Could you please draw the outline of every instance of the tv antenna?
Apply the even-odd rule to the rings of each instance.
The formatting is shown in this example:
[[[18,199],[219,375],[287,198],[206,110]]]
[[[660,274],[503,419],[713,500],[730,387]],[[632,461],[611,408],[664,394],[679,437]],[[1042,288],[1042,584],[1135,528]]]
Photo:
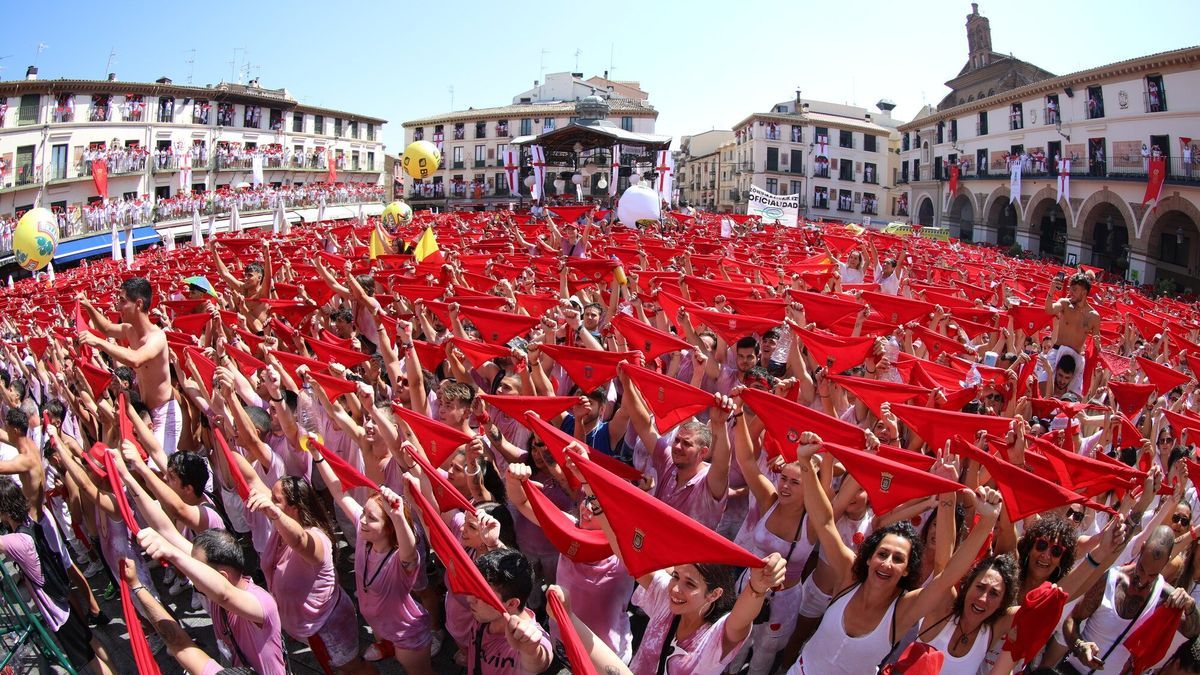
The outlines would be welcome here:
[[[189,72],[187,82],[188,86],[193,84],[194,68],[194,58],[197,49],[193,48],[187,51],[190,55],[190,57],[186,62],[189,66]]]
[[[449,85],[448,88],[450,107],[450,111],[454,111],[454,85]]]
[[[34,66],[36,67],[41,53],[43,51],[49,47],[46,43],[39,42],[36,50],[34,62]]]
[[[574,72],[579,72],[579,60],[582,53],[582,50],[577,47],[574,53],[575,57],[575,67]]]
[[[546,69],[545,64],[545,57],[550,51],[544,48],[540,51],[540,78],[544,80],[544,74]]]
[[[110,48],[110,53],[107,60],[105,70],[105,75],[112,72],[112,67],[116,60],[116,53],[114,48]]]

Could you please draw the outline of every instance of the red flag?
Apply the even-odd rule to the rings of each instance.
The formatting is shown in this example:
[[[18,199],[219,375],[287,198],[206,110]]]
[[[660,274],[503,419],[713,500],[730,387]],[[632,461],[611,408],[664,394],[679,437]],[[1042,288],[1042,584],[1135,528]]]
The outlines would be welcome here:
[[[691,344],[672,334],[664,332],[642,322],[628,315],[619,313],[611,322],[615,329],[620,332],[627,342],[628,347],[642,351],[645,355],[646,359],[651,361],[667,353],[689,350],[694,348]]]
[[[413,340],[414,349],[422,368],[432,371],[436,370],[446,357],[444,346],[442,345],[417,340]]]
[[[172,326],[175,330],[186,334],[200,336],[212,316],[206,313],[191,314],[178,316],[171,322]]]
[[[585,392],[592,392],[616,376],[618,364],[622,361],[635,362],[637,352],[612,352],[595,350],[584,348],[544,344],[540,350],[559,364],[576,384]]]
[[[582,442],[558,428],[527,412],[525,416],[526,426],[533,430],[543,442],[555,460],[561,465],[565,463],[567,448],[576,443],[584,446]],[[636,482],[642,479],[642,474],[636,469],[604,453],[596,451],[589,453],[592,461],[609,472],[624,480]],[[574,490],[579,488],[572,472],[564,472],[570,487]]]
[[[461,318],[468,320],[477,328],[483,341],[495,344],[505,344],[519,335],[525,334],[540,323],[540,319],[536,317],[519,315],[511,312],[486,309],[464,306],[460,306],[459,314]]]
[[[450,590],[460,595],[473,596],[503,614],[507,611],[495,592],[483,577],[456,537],[451,532],[434,506],[429,503],[418,487],[414,478],[408,476],[411,485],[407,495],[416,506],[429,538],[429,543],[446,568],[445,577]]]
[[[1028,336],[1034,335],[1042,330],[1049,328],[1054,316],[1046,312],[1043,307],[1029,306],[1014,306],[1007,311],[1013,322],[1014,329],[1022,331]]]
[[[470,442],[473,437],[421,414],[394,404],[392,409],[408,426],[432,465],[439,468],[446,462],[456,449]]]
[[[1152,382],[1137,383],[1110,381],[1108,387],[1113,395],[1113,402],[1118,410],[1127,415],[1133,415],[1147,404],[1151,395],[1158,386]]]
[[[1147,669],[1165,658],[1181,622],[1182,609],[1171,608],[1164,604],[1160,604],[1125,639],[1124,646],[1130,653],[1132,661],[1131,670],[1132,675],[1140,675]]]
[[[98,195],[105,202],[109,199],[108,186],[108,170],[107,161],[103,159],[96,159],[91,161],[92,176],[95,188]]]
[[[235,363],[240,371],[248,378],[267,367],[266,363],[246,352],[240,349],[231,346],[227,346],[225,352]]]
[[[422,452],[412,448],[408,453],[413,460],[420,465],[430,481],[433,494],[441,511],[445,512],[457,509],[472,513],[476,510],[473,504],[438,470],[432,465]]]
[[[1163,407],[1162,411],[1166,420],[1171,426],[1172,432],[1177,441],[1183,443],[1183,432],[1188,431],[1192,432],[1189,436],[1189,443],[1195,443],[1200,442],[1200,419],[1193,415],[1176,413]],[[1197,489],[1200,489],[1200,484],[1197,484]]]
[[[328,367],[327,363],[301,356],[288,352],[273,350],[269,350],[268,353],[276,358],[280,364],[291,376],[298,384],[302,380],[297,373],[298,368],[303,365],[308,366],[309,372],[319,372],[323,373],[327,371]]]
[[[257,300],[270,308],[271,313],[287,320],[292,327],[298,326],[304,318],[316,310],[317,306],[303,301],[272,299]]]
[[[555,593],[546,593],[547,607],[555,622],[559,627],[559,633],[571,667],[571,672],[580,675],[597,675],[597,671],[575,628],[573,620]]]
[[[1011,637],[1006,638],[1003,649],[1011,654],[1014,662],[1023,662],[1028,664],[1041,650],[1058,626],[1068,598],[1068,593],[1052,582],[1046,581],[1026,594],[1013,619],[1012,625],[1015,631],[1010,631],[1010,637],[1015,633],[1015,640]]]
[[[95,366],[91,363],[80,359],[77,363],[83,376],[91,390],[93,397],[97,399],[102,397],[113,378],[112,374],[108,371]]]
[[[907,324],[912,321],[919,321],[925,319],[934,309],[934,305],[930,303],[871,291],[864,291],[861,295],[862,300],[871,306],[872,310],[880,314],[884,322],[893,325]]]
[[[475,368],[483,366],[486,362],[501,358],[511,357],[511,349],[505,347],[488,344],[457,337],[451,337],[447,342],[452,344],[462,352],[469,362],[468,366]]]
[[[132,600],[131,590],[125,578],[124,566],[134,564],[131,560],[123,558],[119,561],[122,569],[117,575],[118,579],[122,611],[128,631],[130,645],[133,653],[136,671],[148,675],[160,675],[160,670],[145,636],[139,616]],[[93,164],[102,161],[96,159]]]
[[[541,419],[548,421],[565,412],[579,402],[579,397],[563,396],[507,396],[491,394],[480,394],[480,398],[500,411],[518,423],[525,424],[525,411],[532,411]]]
[[[107,450],[103,452],[102,459],[106,477],[120,515],[131,536],[136,536],[140,528],[129,504],[122,480],[116,468],[112,453]]]
[[[840,372],[862,364],[874,348],[876,341],[874,337],[868,336],[855,338],[838,336],[806,330],[789,321],[791,328],[819,365],[827,367],[832,372]]]
[[[774,443],[774,448],[789,461],[795,461],[795,449],[803,432],[811,431],[819,435],[824,441],[855,448],[862,448],[865,444],[864,430],[853,425],[795,402],[760,390],[748,388],[742,391],[741,397],[745,404],[750,406],[764,425],[767,438]]]
[[[1002,437],[1006,435],[1012,422],[1010,418],[988,416],[900,404],[891,406],[892,412],[924,440],[934,450],[942,448],[948,440],[957,435],[973,439],[977,431],[984,430],[995,436]]]
[[[701,309],[689,309],[689,314],[691,318],[707,326],[720,336],[729,345],[734,345],[740,338],[756,334],[760,335],[780,325],[780,321],[758,317],[747,316]]]
[[[652,370],[631,364],[625,364],[622,368],[654,415],[656,427],[661,435],[696,414],[716,405],[713,394]]]
[[[531,509],[537,517],[537,522],[548,539],[560,553],[575,562],[585,563],[595,563],[610,557],[613,553],[607,538],[602,530],[586,530],[579,527],[548,498],[541,491],[537,482],[527,480],[521,484]]]
[[[859,377],[835,375],[827,375],[831,381],[843,387],[855,395],[870,410],[878,417],[882,415],[880,406],[885,402],[896,404],[907,403],[920,396],[928,396],[930,389],[923,387],[902,383],[898,383]]]
[[[1087,503],[1089,507],[1107,510],[1102,506],[1090,501],[1083,495],[1074,493],[1053,482],[1026,471],[980,450],[956,435],[951,441],[952,451],[961,456],[981,463],[995,481],[1003,497],[1004,507],[1010,519],[1014,523],[1036,514],[1073,503]]]
[[[1154,210],[1161,197],[1162,190],[1166,176],[1166,157],[1161,156],[1157,157],[1150,157],[1148,161],[1148,180],[1146,190],[1141,204],[1144,205],[1151,202],[1151,210]]]
[[[215,371],[217,366],[213,361],[203,354],[201,350],[195,347],[186,347],[185,352],[186,356],[192,363],[202,386],[209,396],[211,397],[215,380]]]
[[[305,335],[304,341],[313,352],[315,357],[319,360],[326,363],[337,363],[348,369],[364,363],[370,359],[370,355],[351,349],[346,349]]]
[[[128,415],[126,396],[125,392],[121,392],[118,396],[116,411],[118,422],[119,434],[121,441],[131,441],[138,451],[143,461],[148,460],[148,455],[146,451],[134,436],[132,426],[132,422]]]
[[[1170,367],[1137,355],[1136,361],[1139,366],[1150,382],[1154,384],[1160,395],[1165,395],[1178,386],[1188,383],[1192,378],[1188,375],[1179,372]]]
[[[357,383],[344,378],[319,373],[311,370],[308,375],[325,391],[327,397],[331,402],[337,400],[340,396],[354,393],[357,388]]]
[[[338,478],[341,483],[342,490],[347,491],[354,488],[365,487],[375,491],[379,491],[379,485],[367,477],[341,457],[334,452],[330,450],[314,437],[308,436],[308,443],[310,447],[314,447],[320,452],[321,456]]]
[[[326,150],[327,171],[326,182],[331,186],[337,183],[337,177],[336,156],[332,150]]]
[[[957,163],[952,165],[949,167],[948,198],[953,198],[957,193],[959,182],[959,173],[960,171]]]
[[[250,491],[249,486],[236,461],[233,452],[219,427],[214,426],[212,429],[212,434],[216,441],[217,446],[227,465],[235,486],[238,495],[244,501],[249,498]]]
[[[759,568],[764,565],[757,557],[632,485],[604,470],[578,453],[568,450],[567,454],[586,481],[603,508],[621,551],[621,558],[630,574],[636,578],[664,568],[682,564],[709,563]]]
[[[877,513],[886,513],[908,501],[925,497],[964,489],[962,484],[878,455],[832,443],[823,443],[823,449],[831,452],[866,491],[873,510]]]
[[[916,325],[911,328],[913,337],[921,340],[929,354],[931,358],[936,358],[943,354],[955,355],[965,353],[972,353],[970,349],[956,339],[936,332],[922,325]]]

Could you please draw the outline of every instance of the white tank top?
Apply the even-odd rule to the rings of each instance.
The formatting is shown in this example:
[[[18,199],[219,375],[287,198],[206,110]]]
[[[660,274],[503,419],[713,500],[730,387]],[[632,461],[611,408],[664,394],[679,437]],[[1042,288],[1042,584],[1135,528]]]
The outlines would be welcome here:
[[[955,657],[950,653],[949,644],[957,625],[957,620],[952,618],[944,623],[939,633],[931,639],[923,641],[941,652],[945,656],[940,675],[975,675],[984,661],[991,641],[991,626],[985,626],[977,634],[970,650],[963,657]]]
[[[798,662],[789,669],[787,675],[862,675],[876,672],[879,664],[892,649],[891,634],[898,597],[890,606],[875,628],[869,633],[860,637],[850,637],[843,626],[846,607],[861,587],[857,586],[851,591],[847,592],[832,602],[814,634],[806,644]]]
[[[1101,605],[1083,624],[1081,638],[1087,642],[1093,642],[1099,647],[1100,655],[1105,661],[1105,668],[1092,671],[1097,675],[1115,675],[1121,672],[1130,655],[1124,644],[1113,645],[1120,638],[1122,643],[1141,623],[1145,621],[1158,605],[1165,583],[1160,574],[1156,579],[1150,591],[1149,598],[1142,612],[1136,618],[1132,627],[1126,633],[1126,629],[1131,620],[1120,617],[1115,607],[1116,583],[1119,575],[1111,569],[1106,578],[1106,585]],[[1090,672],[1075,656],[1071,655],[1068,661],[1081,672]]]

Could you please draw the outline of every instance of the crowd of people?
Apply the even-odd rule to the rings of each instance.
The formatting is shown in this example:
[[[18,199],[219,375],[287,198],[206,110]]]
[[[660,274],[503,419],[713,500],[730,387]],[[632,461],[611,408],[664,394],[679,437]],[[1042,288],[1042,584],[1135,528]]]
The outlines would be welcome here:
[[[194,247],[140,254],[130,271],[106,262],[60,273],[51,292],[30,293],[29,280],[1,294],[4,357],[0,446],[0,542],[73,665],[111,673],[115,650],[131,650],[139,672],[152,671],[160,643],[189,672],[286,673],[298,643],[309,647],[323,672],[366,673],[393,659],[407,672],[696,674],[1047,673],[1200,673],[1200,545],[1191,522],[1196,509],[1200,319],[1195,306],[1096,280],[1093,271],[1008,258],[991,249],[819,223],[788,229],[683,212],[627,228],[593,207],[547,207],[542,214],[420,212],[412,223],[316,224],[282,238],[241,232]],[[93,590],[111,583],[123,594],[128,643],[100,640],[105,618]],[[175,619],[190,603],[212,617],[216,650],[201,650]],[[382,231],[393,244],[382,253],[367,244]]]
[[[81,158],[80,175],[92,175],[92,162],[98,160],[106,161],[109,174],[144,172],[147,159],[150,155],[150,151],[140,145],[129,145],[124,147],[118,146],[113,147],[91,146],[84,149]]]

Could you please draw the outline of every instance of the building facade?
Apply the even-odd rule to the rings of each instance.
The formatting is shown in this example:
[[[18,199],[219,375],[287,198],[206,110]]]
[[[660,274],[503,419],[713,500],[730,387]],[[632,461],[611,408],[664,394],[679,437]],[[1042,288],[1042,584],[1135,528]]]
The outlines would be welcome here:
[[[768,112],[754,113],[734,125],[727,204],[731,204],[733,211],[744,211],[751,184],[774,194],[799,194],[802,214],[807,218],[856,222],[885,223],[899,216],[894,189],[899,162],[896,150],[899,138],[891,112],[894,106],[888,101],[879,101],[879,113],[873,114],[861,107],[797,99],[777,104]]]
[[[329,157],[335,163],[338,182],[378,184],[385,168],[381,118],[305,105],[292,98],[285,89],[264,89],[254,81],[247,85],[223,83],[204,87],[176,85],[165,77],[153,83],[120,82],[111,74],[108,80],[38,80],[36,68],[30,68],[25,80],[0,82],[0,218],[31,209],[40,192],[42,205],[72,217],[83,205],[99,201],[92,174],[95,159],[107,162],[109,199],[161,200],[183,192],[210,190],[254,182],[254,165],[261,162],[263,183],[279,187],[327,181]]]
[[[576,104],[589,96],[601,96],[608,105],[608,119],[625,131],[653,135],[658,112],[648,103],[648,94],[635,82],[619,82],[597,77],[583,79],[582,73],[557,73],[548,75],[545,83],[535,82],[533,89],[517,94],[510,105],[462,110],[404,122],[405,145],[418,140],[430,141],[442,150],[442,160],[437,171],[428,179],[419,182],[405,175],[405,191],[414,206],[468,209],[482,209],[529,199],[530,190],[523,182],[518,186],[521,197],[511,196],[503,157],[517,138],[534,136],[563,127],[579,120]],[[606,166],[585,169],[582,190],[585,197],[607,197],[607,178]],[[520,172],[521,179],[532,173],[527,157]],[[548,176],[549,184],[569,176]]]
[[[953,234],[968,240],[992,243],[1067,262],[1093,265],[1142,284],[1169,280],[1167,288],[1200,290],[1200,156],[1194,140],[1200,138],[1200,47],[1161,53],[1050,78],[938,110],[928,109],[901,128],[901,183],[915,223],[950,226]],[[1154,208],[1144,205],[1150,156],[1165,157],[1166,175],[1161,201]],[[958,166],[956,191],[950,195],[951,169]],[[1069,194],[1059,195],[1060,176]]]
[[[676,155],[676,185],[679,195],[679,201],[699,210],[714,212],[718,211],[719,183],[718,178],[722,170],[722,155],[719,148],[735,139],[731,130],[711,130],[697,134],[682,137],[680,141],[680,149]]]

